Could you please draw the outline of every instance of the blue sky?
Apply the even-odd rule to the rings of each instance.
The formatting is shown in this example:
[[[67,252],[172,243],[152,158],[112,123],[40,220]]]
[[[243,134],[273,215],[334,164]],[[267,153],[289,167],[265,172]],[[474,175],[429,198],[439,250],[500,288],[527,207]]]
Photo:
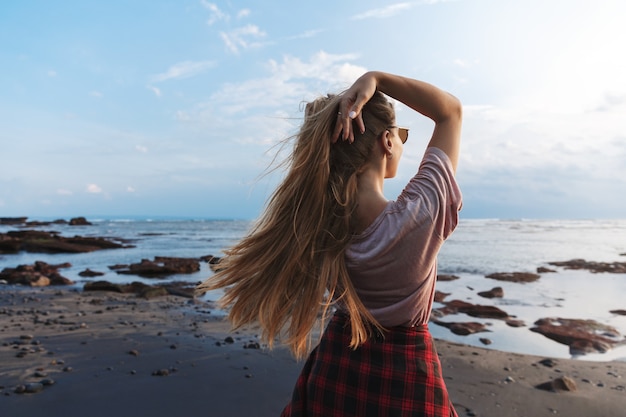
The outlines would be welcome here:
[[[322,94],[342,90],[366,70],[383,70],[429,81],[455,94],[464,104],[463,142],[458,178],[465,196],[464,218],[623,218],[626,208],[626,57],[622,50],[626,39],[626,2],[619,0],[432,0],[393,2],[359,0],[303,2],[285,1],[132,0],[48,2],[34,1],[4,2],[0,5],[0,144],[0,216],[60,217],[153,216],[220,218],[255,218],[279,179],[280,171],[261,177],[276,151],[276,144],[295,132],[302,117],[302,102]],[[397,105],[397,122],[412,128],[397,178],[386,182],[387,197],[394,198],[417,168],[433,123]]]

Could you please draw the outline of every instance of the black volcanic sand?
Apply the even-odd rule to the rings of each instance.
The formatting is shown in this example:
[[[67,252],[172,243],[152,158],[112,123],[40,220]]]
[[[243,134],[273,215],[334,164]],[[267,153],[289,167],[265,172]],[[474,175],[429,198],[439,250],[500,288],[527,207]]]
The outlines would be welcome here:
[[[259,345],[255,329],[245,329],[239,333],[231,334],[227,323],[213,311],[211,303],[170,296],[146,300],[133,295],[48,288],[36,289],[3,285],[0,290],[0,407],[2,417],[75,416],[187,416],[278,416],[289,398],[302,363],[296,362],[283,346],[271,351]],[[460,416],[621,416],[626,408],[626,362],[597,362],[557,359],[547,362],[541,357],[508,353],[439,341],[437,345],[450,394]],[[574,384],[575,391],[555,392],[540,390],[536,386],[563,377]],[[22,390],[37,391],[33,393],[15,393]]]

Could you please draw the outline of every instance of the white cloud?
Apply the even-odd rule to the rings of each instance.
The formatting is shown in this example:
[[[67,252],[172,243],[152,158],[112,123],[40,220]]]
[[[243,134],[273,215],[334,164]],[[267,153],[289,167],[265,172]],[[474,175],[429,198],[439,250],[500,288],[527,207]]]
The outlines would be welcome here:
[[[365,68],[351,64],[358,56],[353,54],[335,55],[321,51],[304,61],[298,58],[286,56],[279,62],[270,59],[266,66],[268,71],[267,76],[238,83],[224,84],[221,89],[210,96],[205,102],[197,104],[194,109],[180,110],[176,113],[177,120],[187,122],[192,121],[197,123],[197,128],[207,131],[208,126],[212,132],[237,131],[236,141],[248,143],[267,143],[281,139],[294,132],[294,119],[303,116],[299,111],[303,100],[310,100],[328,92],[338,92],[346,88],[359,76],[366,72]]]
[[[140,145],[136,145],[135,148],[138,152],[145,153],[149,152],[148,151],[148,148],[144,146]]]
[[[468,68],[475,64],[477,62],[475,61],[469,61],[464,59],[458,58],[453,60],[453,64],[456,66],[463,68]]]
[[[313,30],[308,30],[296,35],[286,38],[291,40],[296,39],[305,39],[314,37],[320,33],[324,32],[327,29],[311,29]]]
[[[154,93],[156,97],[161,97],[162,95],[161,91],[159,88],[149,85],[145,86]]]
[[[171,79],[179,79],[192,77],[202,73],[213,67],[216,65],[214,61],[183,61],[172,66],[165,72],[152,77],[153,82],[162,82]],[[156,95],[160,95],[160,93]]]
[[[102,188],[95,184],[88,184],[86,190],[86,192],[95,194],[102,193]]]
[[[359,20],[373,18],[387,18],[392,17],[405,10],[409,10],[412,6],[411,3],[407,2],[397,3],[380,8],[372,9],[359,14],[355,15],[350,18],[353,20]]]
[[[94,90],[89,93],[90,96],[97,98],[102,98],[103,96],[103,94],[101,92],[97,91]]]
[[[321,51],[311,57],[308,62],[289,56],[284,56],[282,62],[270,60],[267,66],[270,72],[269,76],[264,78],[248,80],[239,84],[225,84],[222,89],[211,97],[211,103],[221,103],[221,110],[231,115],[238,113],[245,113],[254,108],[271,108],[284,109],[291,104],[295,107],[301,100],[312,99],[322,93],[331,90],[338,91],[344,89],[359,76],[365,72],[364,68],[350,64],[348,61],[356,59],[356,55],[351,54],[335,55]]]
[[[192,119],[192,118],[188,112],[180,110],[178,110],[175,114],[175,119],[179,121],[185,122],[193,120]]]
[[[49,70],[47,73],[48,76],[51,77],[55,77],[57,76],[57,72],[54,70]]]
[[[237,15],[237,18],[241,19],[242,18],[248,17],[251,13],[250,9],[243,9],[239,11]]]
[[[228,21],[231,17],[226,13],[222,12],[216,4],[209,2],[205,0],[201,0],[201,4],[210,12],[210,16],[206,24],[211,25],[218,21]]]
[[[65,189],[57,189],[56,193],[59,195],[69,196],[74,194],[73,193],[73,192],[69,190]]]
[[[229,51],[235,54],[239,53],[240,49],[246,49],[260,46],[263,44],[255,40],[257,39],[265,37],[266,33],[261,30],[257,25],[247,25],[242,27],[234,29],[229,32],[220,32],[220,36]]]
[[[130,193],[134,193],[136,191],[134,187],[130,186],[127,186],[127,187],[126,191]]]

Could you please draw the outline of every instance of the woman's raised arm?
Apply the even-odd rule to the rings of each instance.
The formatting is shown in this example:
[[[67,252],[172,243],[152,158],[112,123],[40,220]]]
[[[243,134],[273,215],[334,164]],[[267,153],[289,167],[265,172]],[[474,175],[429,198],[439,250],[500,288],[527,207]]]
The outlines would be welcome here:
[[[397,100],[434,121],[435,125],[432,137],[428,145],[439,148],[445,152],[450,159],[455,170],[458,162],[462,117],[462,105],[457,98],[433,85],[425,82],[405,77],[377,71],[372,71],[361,76],[345,93],[340,105],[338,122],[333,137],[335,141],[341,136],[344,140],[354,141],[354,134],[352,130],[353,120],[362,133],[365,129],[361,114],[362,108],[377,90]]]

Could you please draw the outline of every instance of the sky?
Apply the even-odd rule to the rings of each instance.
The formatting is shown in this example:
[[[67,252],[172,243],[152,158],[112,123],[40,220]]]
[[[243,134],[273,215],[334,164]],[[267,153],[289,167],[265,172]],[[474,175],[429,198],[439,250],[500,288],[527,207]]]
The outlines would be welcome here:
[[[458,97],[464,105],[462,144],[457,178],[464,195],[463,218],[541,218],[554,219],[625,218],[626,210],[626,29],[626,2],[619,0],[433,0],[393,2],[362,0],[299,2],[292,1],[126,0],[92,1],[84,0],[44,1],[29,0],[0,2],[0,217],[28,216],[32,219],[86,217],[256,218],[284,172],[279,170],[268,171],[284,139],[296,133],[303,116],[303,103],[325,93],[342,91],[367,70],[381,70],[430,82]],[[393,200],[417,169],[434,124],[429,120],[396,102],[398,124],[411,128],[397,177],[386,182],[385,195]]]

